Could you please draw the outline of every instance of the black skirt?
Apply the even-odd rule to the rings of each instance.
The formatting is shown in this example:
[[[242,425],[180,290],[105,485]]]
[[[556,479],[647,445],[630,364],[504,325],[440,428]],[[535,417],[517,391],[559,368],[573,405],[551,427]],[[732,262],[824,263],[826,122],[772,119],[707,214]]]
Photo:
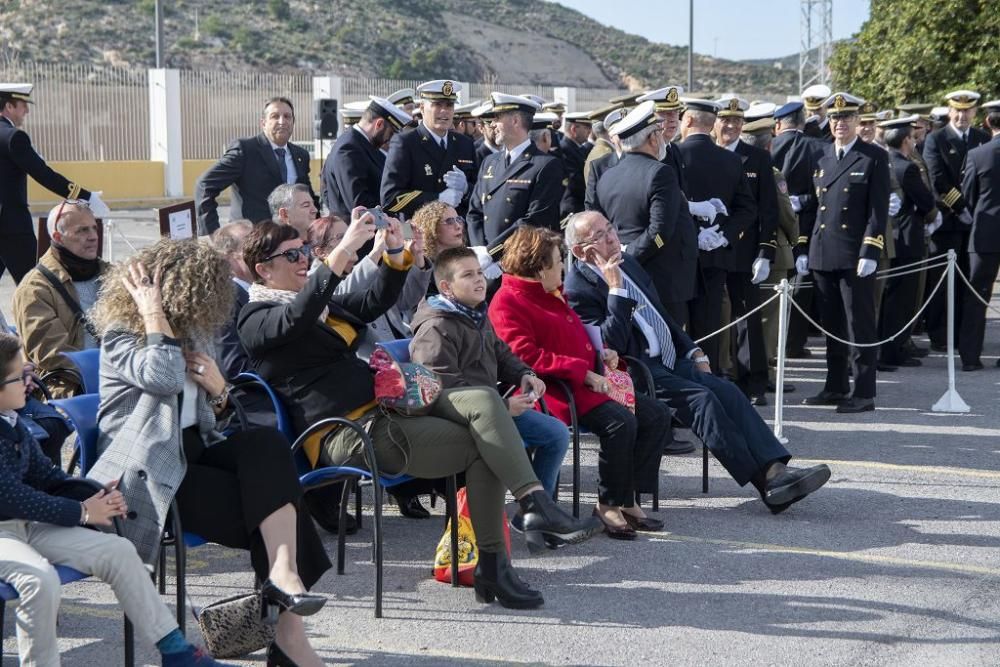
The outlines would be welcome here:
[[[296,509],[297,561],[298,573],[306,588],[311,588],[332,565],[308,512],[301,511],[302,491],[287,439],[274,428],[257,428],[235,434],[222,442],[206,448],[196,426],[183,430],[183,442],[187,463],[187,472],[176,496],[183,530],[227,547],[250,550],[252,566],[260,581],[267,579],[270,567],[265,546],[259,528],[263,520],[286,504],[292,504]]]

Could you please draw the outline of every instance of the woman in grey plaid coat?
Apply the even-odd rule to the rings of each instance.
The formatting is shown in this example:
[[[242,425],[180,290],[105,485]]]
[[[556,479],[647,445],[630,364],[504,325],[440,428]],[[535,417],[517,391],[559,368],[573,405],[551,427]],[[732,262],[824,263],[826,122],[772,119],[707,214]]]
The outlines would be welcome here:
[[[331,565],[307,512],[299,512],[302,494],[288,442],[280,432],[265,427],[223,437],[216,428],[216,417],[226,411],[230,389],[203,341],[216,333],[231,310],[232,289],[227,261],[207,245],[192,241],[164,241],[140,252],[130,263],[116,267],[106,279],[94,316],[102,332],[99,427],[101,456],[88,475],[99,481],[119,480],[130,509],[124,530],[144,561],[155,566],[168,511],[175,498],[183,529],[225,546],[249,549],[265,608],[279,614],[275,641],[268,650],[268,665],[322,665],[306,638],[302,616],[318,612],[327,598],[306,592]]]

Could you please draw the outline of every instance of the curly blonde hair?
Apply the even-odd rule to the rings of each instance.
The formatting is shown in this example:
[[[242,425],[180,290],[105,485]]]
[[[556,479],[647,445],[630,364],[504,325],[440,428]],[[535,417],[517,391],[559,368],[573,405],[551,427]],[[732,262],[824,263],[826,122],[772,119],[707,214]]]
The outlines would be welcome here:
[[[116,264],[104,275],[98,299],[90,316],[102,335],[112,329],[129,331],[142,336],[145,332],[144,324],[135,302],[123,283],[122,278],[128,275],[128,266],[134,261],[141,262],[150,277],[161,271],[161,293],[163,310],[176,338],[185,339],[213,337],[231,316],[234,293],[229,264],[225,257],[211,246],[194,239],[178,240],[162,239],[153,245],[141,250],[130,260]]]
[[[424,251],[426,256],[433,260],[438,255],[437,238],[438,224],[443,218],[447,210],[452,208],[448,203],[438,200],[427,203],[416,211],[410,223],[422,231],[424,236]]]

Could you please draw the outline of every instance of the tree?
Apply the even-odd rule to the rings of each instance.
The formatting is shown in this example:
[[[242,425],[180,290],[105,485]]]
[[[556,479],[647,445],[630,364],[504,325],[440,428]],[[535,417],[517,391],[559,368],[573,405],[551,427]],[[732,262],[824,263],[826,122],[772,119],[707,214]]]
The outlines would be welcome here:
[[[982,93],[988,99],[1000,91],[1000,71],[995,67],[993,55],[1000,50],[1000,19],[995,8],[986,0],[937,0],[931,5],[904,0],[872,0],[870,16],[854,39],[843,42],[836,48],[831,64],[836,88],[874,101],[885,107],[906,102],[942,102],[944,94],[957,88],[969,88]]]

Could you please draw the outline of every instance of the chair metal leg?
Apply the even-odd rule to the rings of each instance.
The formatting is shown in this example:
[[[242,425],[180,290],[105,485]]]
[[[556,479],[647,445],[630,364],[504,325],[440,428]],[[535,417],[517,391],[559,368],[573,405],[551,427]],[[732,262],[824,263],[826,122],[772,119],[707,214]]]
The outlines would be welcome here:
[[[135,663],[134,632],[134,628],[129,618],[125,615],[124,622],[124,641],[125,667],[134,667]]]
[[[573,516],[578,519],[580,515],[580,486],[581,482],[580,461],[580,437],[578,428],[574,428],[572,433],[573,447]]]
[[[703,444],[702,488],[702,492],[706,494],[709,492],[709,480],[708,476],[709,460],[709,449],[706,444]]]
[[[166,545],[161,543],[159,553],[159,562],[158,566],[157,579],[159,593],[162,595],[166,593]]]
[[[375,618],[382,618],[383,596],[383,555],[382,532],[382,487],[376,478],[373,482],[374,497],[373,537],[374,557],[376,573],[375,580]]]
[[[360,484],[360,479],[356,478],[353,483],[353,487],[355,496],[355,518],[357,527],[360,531],[362,527],[362,488]]]
[[[351,490],[356,485],[350,480],[345,480],[342,486],[342,492],[339,510],[338,533],[337,564],[337,575],[343,575],[345,570],[346,546],[346,528],[347,506],[349,502]]]
[[[73,453],[67,467],[67,474],[72,475],[79,465],[80,451],[78,446],[73,452]]]
[[[182,634],[186,633],[186,546],[184,542],[183,534],[176,502],[174,500],[171,514],[173,515],[172,529],[174,533],[176,592],[177,619],[179,628]]]
[[[458,534],[457,489],[457,481],[456,476],[452,475],[447,478],[446,482],[447,502],[450,531],[451,582],[453,587],[459,587],[458,564]]]
[[[653,492],[653,504],[652,508],[654,512],[659,512],[659,480],[657,477],[657,482]]]

